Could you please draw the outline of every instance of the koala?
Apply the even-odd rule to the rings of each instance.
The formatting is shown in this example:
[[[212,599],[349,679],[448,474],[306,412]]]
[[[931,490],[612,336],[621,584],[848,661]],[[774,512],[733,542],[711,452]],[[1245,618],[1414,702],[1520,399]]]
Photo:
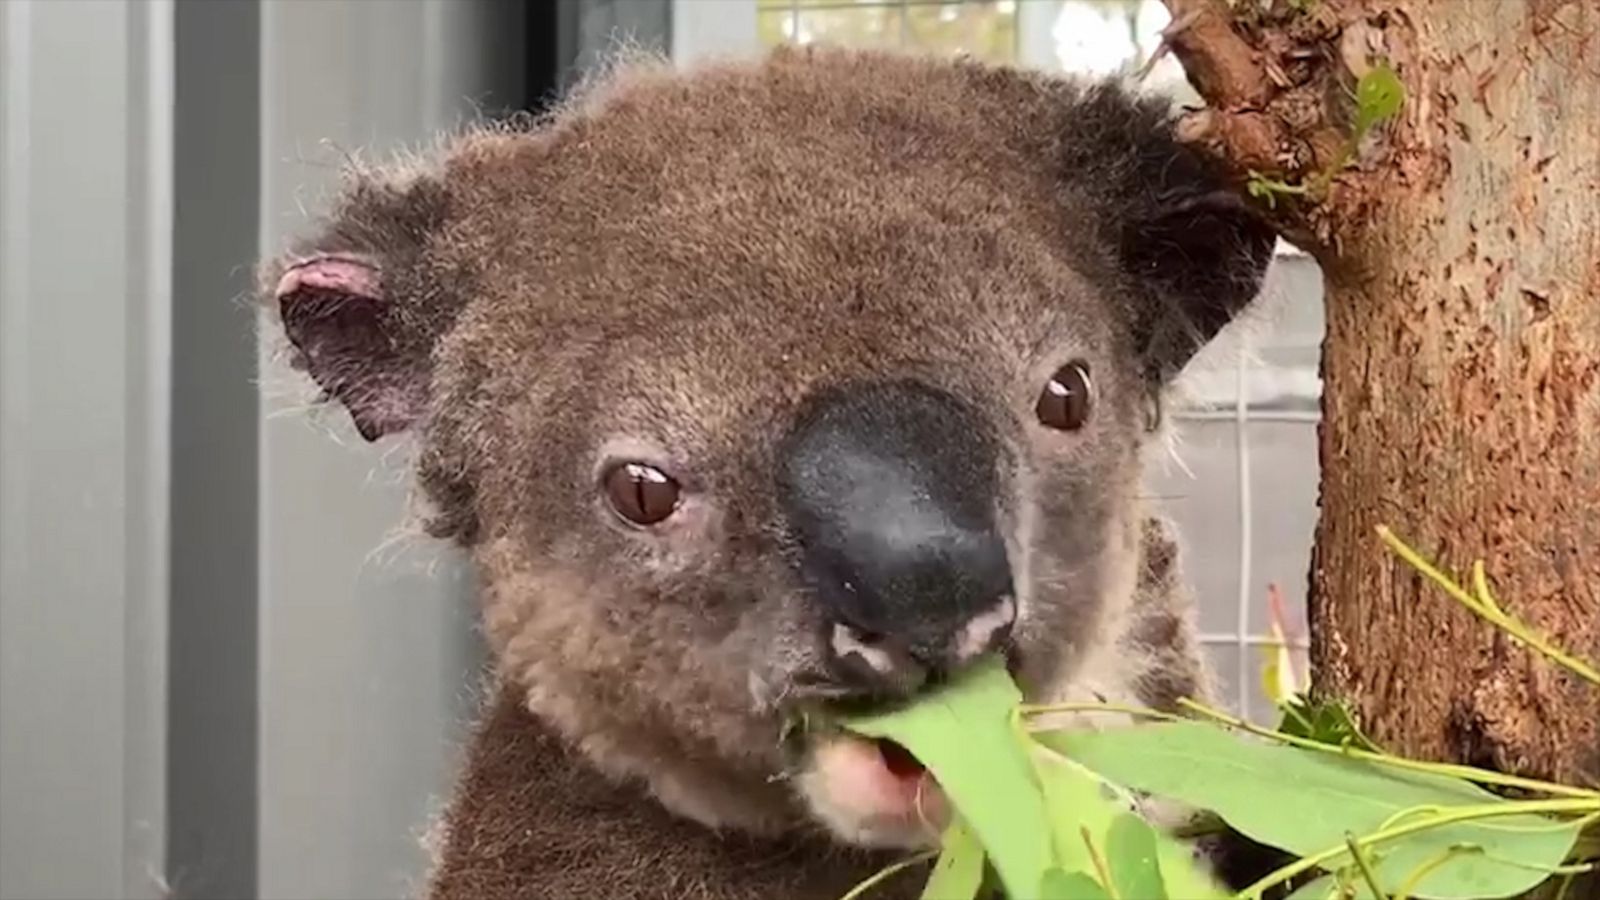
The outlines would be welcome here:
[[[786,727],[804,713],[905,701],[989,653],[1001,655],[1031,702],[1099,698],[1166,709],[1209,692],[1170,528],[1140,501],[1141,457],[1159,441],[1162,398],[1177,372],[1258,293],[1275,237],[1201,154],[1177,141],[1168,103],[1104,83],[893,53],[805,48],[678,69],[647,59],[615,65],[538,120],[477,127],[449,139],[424,163],[356,173],[319,231],[265,267],[263,293],[294,361],[369,441],[408,435],[428,534],[462,547],[477,571],[495,688],[436,838],[430,897],[836,897],[884,864],[932,843],[948,810],[913,757],[892,744]],[[885,886],[915,896],[917,878]]]

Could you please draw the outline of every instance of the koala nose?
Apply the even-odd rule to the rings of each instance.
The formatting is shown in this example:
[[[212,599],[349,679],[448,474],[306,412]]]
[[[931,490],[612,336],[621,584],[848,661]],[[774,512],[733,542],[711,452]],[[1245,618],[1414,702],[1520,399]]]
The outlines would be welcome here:
[[[996,521],[1000,452],[993,428],[967,404],[948,393],[914,381],[850,386],[811,399],[779,451],[778,497],[797,541],[803,577],[843,630],[835,630],[830,644],[839,656],[854,651],[880,673],[912,663],[923,669],[952,667],[1003,640],[1015,615],[1011,569]]]

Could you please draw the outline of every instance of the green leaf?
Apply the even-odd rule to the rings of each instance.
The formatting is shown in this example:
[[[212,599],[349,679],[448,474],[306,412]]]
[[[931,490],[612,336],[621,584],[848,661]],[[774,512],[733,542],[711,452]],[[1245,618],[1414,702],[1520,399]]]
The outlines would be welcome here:
[[[1361,732],[1349,707],[1340,701],[1314,702],[1303,696],[1297,696],[1283,703],[1284,714],[1278,730],[1285,734],[1336,746],[1346,745],[1378,753],[1384,752],[1378,746]]]
[[[1355,134],[1359,140],[1374,125],[1390,118],[1399,111],[1405,96],[1405,87],[1387,61],[1382,61],[1360,77],[1356,87],[1357,109],[1355,119]]]
[[[1086,829],[1098,848],[1105,845],[1113,823],[1121,812],[1112,796],[1112,788],[1101,779],[1075,762],[1051,751],[1035,752],[1035,767],[1043,791],[1057,862],[1066,872],[1092,874],[1095,868],[1081,831]]]
[[[893,739],[908,749],[936,778],[959,815],[964,817],[988,854],[1008,891],[1019,898],[1036,890],[1052,860],[1049,821],[1023,738],[1012,717],[1022,698],[999,658],[990,658],[912,704],[882,714],[845,718],[841,725],[863,735]]]
[[[1469,806],[1489,806],[1509,802],[1462,780],[1392,768],[1335,755],[1257,741],[1208,723],[1180,722],[1096,731],[1039,733],[1035,738],[1117,783],[1215,812],[1237,830],[1263,843],[1306,857],[1344,845],[1346,833],[1361,837],[1398,822]],[[1429,872],[1413,890],[1414,897],[1471,900],[1516,896],[1546,879],[1548,870],[1561,864],[1579,835],[1576,822],[1520,813],[1493,819],[1458,822],[1417,832],[1383,844],[1375,870],[1381,886],[1391,891],[1422,865],[1458,848],[1477,847],[1484,852],[1464,853]],[[1330,860],[1332,866],[1350,863],[1348,853]]]
[[[1123,813],[1113,822],[1105,846],[1106,860],[1116,895],[1120,898],[1144,900],[1167,900],[1168,892],[1164,883],[1157,853],[1157,842],[1155,832],[1147,822],[1132,813]]]
[[[1046,871],[1040,881],[1036,894],[1042,900],[1108,900],[1108,894],[1100,884],[1088,875],[1080,872],[1068,873],[1056,867]]]
[[[977,895],[983,880],[985,855],[981,844],[963,818],[956,815],[942,837],[942,851],[920,896],[922,900],[971,900]]]
[[[1164,884],[1169,896],[1175,900],[1225,900],[1231,896],[1207,870],[1199,865],[1190,846],[1163,833],[1157,831],[1157,854]]]
[[[1036,764],[1052,826],[1058,862],[1066,872],[1095,873],[1094,865],[1079,829],[1088,830],[1097,847],[1107,847],[1113,826],[1125,817],[1131,818],[1129,801],[1116,795],[1116,790],[1099,776],[1070,759],[1045,748],[1035,752]],[[1195,859],[1191,847],[1164,832],[1150,829],[1155,845],[1160,877],[1168,895],[1185,900],[1220,900],[1229,896]]]

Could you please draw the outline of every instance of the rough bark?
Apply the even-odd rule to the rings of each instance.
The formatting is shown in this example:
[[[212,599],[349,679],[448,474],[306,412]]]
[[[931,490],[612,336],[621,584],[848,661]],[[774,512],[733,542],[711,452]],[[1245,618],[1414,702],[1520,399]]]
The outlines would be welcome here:
[[[1386,58],[1408,90],[1403,109],[1321,193],[1280,199],[1271,213],[1288,237],[1318,255],[1327,278],[1320,518],[1311,573],[1314,678],[1319,690],[1351,699],[1376,739],[1402,752],[1581,784],[1600,782],[1600,691],[1506,640],[1422,581],[1383,549],[1373,530],[1384,523],[1448,571],[1464,574],[1481,557],[1504,607],[1579,656],[1600,658],[1600,2],[1582,0],[1276,0],[1263,13],[1260,0],[1166,0],[1174,18],[1168,40],[1209,105],[1189,120],[1188,135],[1233,162],[1243,185],[1251,169],[1292,184],[1311,183],[1337,159],[1352,117],[1348,91],[1363,68]]]

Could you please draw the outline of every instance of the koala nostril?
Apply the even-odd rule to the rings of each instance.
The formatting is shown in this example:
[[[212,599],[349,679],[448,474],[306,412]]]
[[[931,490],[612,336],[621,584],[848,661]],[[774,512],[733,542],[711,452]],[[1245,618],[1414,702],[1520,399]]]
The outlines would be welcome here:
[[[943,389],[916,382],[856,383],[826,390],[809,399],[777,452],[778,501],[795,545],[797,573],[832,620],[886,636],[876,648],[897,647],[934,671],[953,662],[956,637],[965,623],[1013,592],[1012,569],[998,515],[1003,449],[992,423],[966,400]],[[883,658],[851,648],[851,653],[869,662]],[[970,640],[993,641],[987,631]]]
[[[880,636],[853,628],[844,624],[835,624],[831,635],[830,646],[835,655],[842,659],[856,654],[873,669],[885,673],[892,669],[893,663],[888,653],[881,645]]]
[[[1015,600],[1009,596],[1004,596],[992,607],[974,616],[966,622],[955,636],[952,649],[957,662],[965,662],[997,647],[1007,639],[1016,620],[1017,606]]]
[[[835,663],[845,675],[857,682],[881,687],[893,693],[908,693],[921,685],[926,679],[927,671],[905,649],[878,635],[841,623],[835,623],[830,631],[828,646]]]
[[[875,694],[908,695],[1006,644],[1016,620],[1018,606],[1009,594],[1001,597],[989,607],[970,617],[942,642],[909,644],[902,638],[879,634],[841,622],[832,624],[827,635],[827,650],[834,670],[848,684]]]

